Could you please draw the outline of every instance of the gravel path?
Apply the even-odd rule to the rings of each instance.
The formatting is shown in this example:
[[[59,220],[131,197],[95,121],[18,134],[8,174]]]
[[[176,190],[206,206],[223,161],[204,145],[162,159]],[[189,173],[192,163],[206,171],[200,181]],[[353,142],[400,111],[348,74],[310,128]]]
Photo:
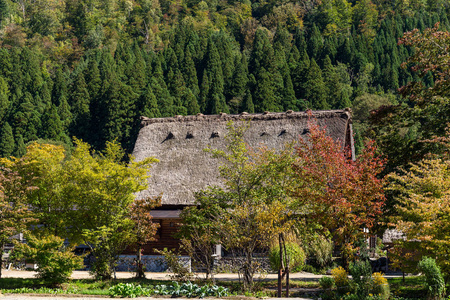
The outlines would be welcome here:
[[[2,278],[33,278],[36,274],[36,272],[30,271],[2,270]],[[324,275],[317,275],[310,273],[302,272],[297,273],[290,273],[290,280],[295,280],[316,281]],[[166,272],[162,273],[150,272],[145,273],[147,279],[162,280],[170,280],[172,273],[168,273]],[[230,273],[222,273],[214,275],[217,280],[232,281],[239,280],[238,274]],[[71,277],[73,279],[86,279],[93,278],[88,271],[74,271]],[[131,272],[117,272],[116,275],[118,279],[123,279],[132,278],[135,274]],[[277,279],[277,274],[262,274],[259,278],[266,279]],[[205,273],[198,273],[197,276],[204,279]]]

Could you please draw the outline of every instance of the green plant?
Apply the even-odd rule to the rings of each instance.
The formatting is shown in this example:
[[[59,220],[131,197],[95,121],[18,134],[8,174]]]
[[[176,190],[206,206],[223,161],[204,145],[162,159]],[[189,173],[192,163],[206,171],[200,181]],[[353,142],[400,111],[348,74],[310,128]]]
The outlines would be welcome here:
[[[70,248],[65,247],[63,239],[55,236],[49,236],[38,238],[31,235],[27,237],[27,244],[16,243],[14,251],[14,258],[20,260],[25,259],[33,261],[38,265],[37,273],[39,274],[36,276],[42,279],[47,283],[54,284],[59,284],[67,281],[69,278],[73,270],[83,267],[83,258],[74,254]]]
[[[350,290],[350,280],[349,280],[347,271],[343,268],[342,267],[338,267],[331,270],[332,278],[334,279],[335,285],[339,294],[343,294],[348,293],[346,292]]]
[[[308,248],[306,249],[309,263],[313,265],[316,269],[320,269],[331,265],[332,261],[332,257],[333,245],[332,241],[321,235],[316,235],[318,236],[314,236],[308,244]]]
[[[182,262],[180,258],[180,254],[175,252],[175,250],[169,250],[166,248],[162,249],[164,250],[155,250],[156,253],[161,254],[164,258],[169,270],[174,273],[174,279],[184,281],[188,280],[193,277],[189,267],[184,263]]]
[[[366,299],[369,295],[372,285],[372,270],[371,266],[369,262],[365,260],[361,260],[350,263],[349,269],[352,276],[353,281],[356,286],[356,295],[361,299]]]
[[[289,260],[290,269],[297,272],[302,270],[305,264],[306,255],[303,249],[296,243],[286,243],[286,250]],[[280,249],[278,244],[271,248],[269,254],[269,258],[271,267],[274,271],[278,271],[281,267],[280,260]],[[285,267],[287,260],[283,252],[284,263]]]
[[[189,281],[180,285],[178,282],[173,282],[171,286],[163,285],[157,285],[154,289],[154,293],[158,295],[170,295],[173,297],[177,297],[184,296],[189,298],[196,297],[203,298],[209,296],[218,297],[220,298],[228,296],[228,289],[221,286],[212,285],[212,286],[207,285],[199,286]]]
[[[332,290],[335,284],[333,277],[329,277],[325,276],[319,279],[319,281],[320,287],[324,290],[322,296],[322,297],[326,299],[330,299],[333,298],[333,292]]]
[[[120,283],[116,285],[111,287],[110,287],[108,291],[110,296],[113,297],[124,297],[133,298],[141,296],[148,296],[152,293],[151,289],[141,287],[141,285],[136,285],[132,283]]]
[[[443,299],[445,292],[445,283],[439,267],[437,265],[435,260],[431,258],[427,257],[423,257],[421,261],[420,261],[418,265],[418,269],[425,275],[427,292],[428,294],[428,299]]]
[[[326,290],[330,290],[334,287],[335,283],[333,277],[331,277],[323,276],[323,277],[319,279],[319,283],[322,289]]]
[[[379,296],[380,299],[385,300],[389,299],[390,295],[390,292],[389,285],[386,278],[379,272],[377,272],[372,274],[372,294]]]

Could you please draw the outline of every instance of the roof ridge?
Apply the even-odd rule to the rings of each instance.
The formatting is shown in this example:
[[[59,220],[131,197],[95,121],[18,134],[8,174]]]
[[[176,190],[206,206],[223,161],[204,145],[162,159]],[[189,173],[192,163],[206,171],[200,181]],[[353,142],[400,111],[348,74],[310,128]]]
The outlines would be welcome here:
[[[351,119],[351,108],[344,108],[346,109],[335,110],[331,110],[311,111],[311,110],[295,112],[291,110],[284,112],[270,112],[266,111],[262,113],[254,113],[250,114],[246,112],[243,112],[239,114],[231,114],[221,113],[217,115],[205,115],[200,113],[196,115],[191,115],[185,116],[177,115],[173,117],[157,118],[149,118],[141,115],[141,127],[156,123],[182,122],[203,121],[227,121],[264,120],[289,119],[290,118],[307,118],[309,115],[309,111],[315,118],[338,117]]]

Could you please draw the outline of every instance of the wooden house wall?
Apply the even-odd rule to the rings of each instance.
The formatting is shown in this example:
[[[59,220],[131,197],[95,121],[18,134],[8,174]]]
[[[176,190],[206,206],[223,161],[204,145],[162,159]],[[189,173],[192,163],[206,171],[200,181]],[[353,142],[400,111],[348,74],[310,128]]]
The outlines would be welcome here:
[[[148,243],[144,246],[143,251],[143,255],[159,255],[153,249],[163,250],[165,247],[169,250],[175,249],[178,251],[180,248],[180,239],[176,238],[175,235],[178,231],[180,227],[180,219],[163,219],[159,220],[154,218],[153,222],[159,222],[160,226],[157,232],[156,237],[157,240]],[[135,254],[131,249],[127,249],[123,254]],[[181,251],[182,256],[187,254],[185,251]]]

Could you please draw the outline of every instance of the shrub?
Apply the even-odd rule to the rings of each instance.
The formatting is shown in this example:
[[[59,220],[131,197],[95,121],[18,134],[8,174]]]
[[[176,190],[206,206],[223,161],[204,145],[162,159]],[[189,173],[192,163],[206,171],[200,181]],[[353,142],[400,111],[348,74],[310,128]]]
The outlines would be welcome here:
[[[427,257],[423,257],[421,261],[420,261],[418,265],[418,269],[425,275],[427,292],[428,294],[428,299],[442,299],[445,292],[445,283],[439,267],[436,265],[436,261],[434,259]]]
[[[365,260],[361,260],[350,263],[349,269],[352,276],[353,281],[356,286],[356,294],[362,299],[367,298],[370,292],[372,285],[372,269],[369,261]]]
[[[319,283],[322,289],[327,290],[329,290],[333,288],[335,283],[333,277],[331,277],[323,276],[323,277],[319,279]]]
[[[174,279],[180,280],[183,281],[189,280],[192,276],[192,274],[189,267],[184,264],[180,259],[180,254],[175,252],[174,250],[169,250],[166,248],[162,249],[164,250],[155,250],[155,252],[163,256],[167,264],[170,271],[174,273]]]
[[[83,267],[83,257],[75,255],[72,251],[72,249],[65,247],[63,239],[55,236],[49,236],[41,238],[31,236],[27,236],[27,244],[16,243],[14,251],[14,257],[20,260],[24,259],[32,261],[38,265],[37,273],[37,277],[43,279],[46,283],[55,284],[59,284],[67,281],[74,270]]]
[[[322,295],[322,298],[327,299],[332,299],[333,297],[333,293],[332,289],[333,289],[335,283],[333,278],[325,276],[319,279],[319,283],[321,287],[324,291]]]
[[[178,282],[173,282],[171,286],[161,285],[157,285],[154,290],[155,294],[160,295],[170,295],[173,297],[178,297],[183,296],[191,298],[192,297],[198,297],[203,298],[209,296],[216,297],[220,298],[228,296],[228,289],[221,286],[212,285],[212,286],[207,285],[199,286],[188,281],[180,285]]]
[[[133,298],[141,296],[147,296],[151,295],[152,290],[150,289],[144,288],[140,286],[142,285],[136,285],[132,283],[120,283],[116,285],[109,288],[109,295],[112,297],[126,297]]]
[[[289,258],[290,266],[290,270],[296,271],[298,272],[302,270],[305,264],[306,255],[303,249],[296,243],[286,243],[286,251]],[[281,267],[280,260],[280,249],[278,244],[270,249],[269,256],[270,263],[271,267],[274,271],[278,271]],[[286,258],[283,253],[284,264],[286,265]]]
[[[349,280],[347,271],[343,268],[342,267],[338,267],[331,270],[332,277],[334,280],[337,290],[338,293],[343,294],[350,290],[350,280]]]
[[[333,242],[330,240],[322,236],[317,236],[311,240],[308,244],[309,245],[307,249],[308,259],[310,263],[318,269],[321,269],[331,265],[332,261]]]
[[[389,299],[390,295],[390,291],[389,286],[387,279],[383,276],[381,272],[377,272],[372,274],[372,285],[373,283],[372,290],[372,294],[377,295],[381,300],[385,300]]]

